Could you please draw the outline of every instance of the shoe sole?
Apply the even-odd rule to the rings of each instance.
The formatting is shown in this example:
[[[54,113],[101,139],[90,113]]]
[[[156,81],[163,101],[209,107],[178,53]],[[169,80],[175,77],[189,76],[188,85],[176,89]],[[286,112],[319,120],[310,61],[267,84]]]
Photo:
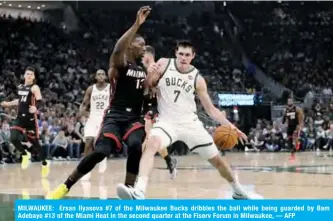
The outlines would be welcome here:
[[[131,194],[127,191],[127,187],[123,184],[118,184],[117,187],[117,194],[119,199],[126,200],[133,200],[133,198]]]

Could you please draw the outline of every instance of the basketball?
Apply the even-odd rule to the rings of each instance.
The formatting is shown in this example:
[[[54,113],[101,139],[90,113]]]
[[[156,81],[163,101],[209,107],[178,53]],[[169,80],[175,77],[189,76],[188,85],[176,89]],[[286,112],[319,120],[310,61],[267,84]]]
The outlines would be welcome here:
[[[231,149],[236,145],[238,144],[238,135],[237,130],[230,125],[224,125],[217,128],[216,129],[214,135],[214,142],[217,146],[219,148],[223,150],[227,150]]]

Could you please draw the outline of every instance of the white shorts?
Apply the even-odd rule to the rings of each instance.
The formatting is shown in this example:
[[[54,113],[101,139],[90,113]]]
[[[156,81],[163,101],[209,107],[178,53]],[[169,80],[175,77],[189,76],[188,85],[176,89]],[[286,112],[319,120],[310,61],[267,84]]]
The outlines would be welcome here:
[[[154,125],[151,131],[150,136],[156,136],[160,138],[162,146],[161,148],[165,148],[169,146],[173,143],[177,141],[182,141],[187,144],[188,148],[192,151],[198,153],[203,159],[207,160],[211,159],[216,156],[219,152],[215,144],[211,135],[207,131],[199,120],[189,124],[182,124],[168,123],[168,121],[158,120]]]
[[[101,117],[96,117],[88,118],[87,122],[86,123],[84,130],[84,137],[96,137],[98,135],[101,125],[101,124],[103,120],[103,116]]]

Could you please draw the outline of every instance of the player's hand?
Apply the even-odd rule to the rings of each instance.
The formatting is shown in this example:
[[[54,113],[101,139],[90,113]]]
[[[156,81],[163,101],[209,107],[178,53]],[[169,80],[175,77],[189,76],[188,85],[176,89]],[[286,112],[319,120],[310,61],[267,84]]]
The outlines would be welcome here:
[[[37,112],[37,110],[36,106],[30,106],[29,109],[29,113],[33,113],[32,114]]]
[[[248,139],[247,135],[238,129],[237,128],[238,137],[240,141],[242,144],[243,145],[246,143],[248,143]]]
[[[2,106],[0,107],[9,107],[9,106],[8,102],[4,101],[3,102],[2,101],[0,105]]]
[[[136,19],[136,23],[140,25],[144,23],[149,14],[151,10],[150,6],[144,6],[142,7],[138,10]]]
[[[147,71],[149,72],[147,73],[158,74],[159,74],[159,72],[161,65],[156,63],[153,63],[153,64],[149,66]]]

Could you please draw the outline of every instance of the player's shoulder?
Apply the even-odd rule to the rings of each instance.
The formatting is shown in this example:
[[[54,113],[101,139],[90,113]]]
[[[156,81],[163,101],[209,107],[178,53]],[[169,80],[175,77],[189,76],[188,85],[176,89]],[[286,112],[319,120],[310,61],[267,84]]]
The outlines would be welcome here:
[[[33,91],[38,90],[40,90],[40,88],[37,84],[33,84],[31,87],[32,92]]]

